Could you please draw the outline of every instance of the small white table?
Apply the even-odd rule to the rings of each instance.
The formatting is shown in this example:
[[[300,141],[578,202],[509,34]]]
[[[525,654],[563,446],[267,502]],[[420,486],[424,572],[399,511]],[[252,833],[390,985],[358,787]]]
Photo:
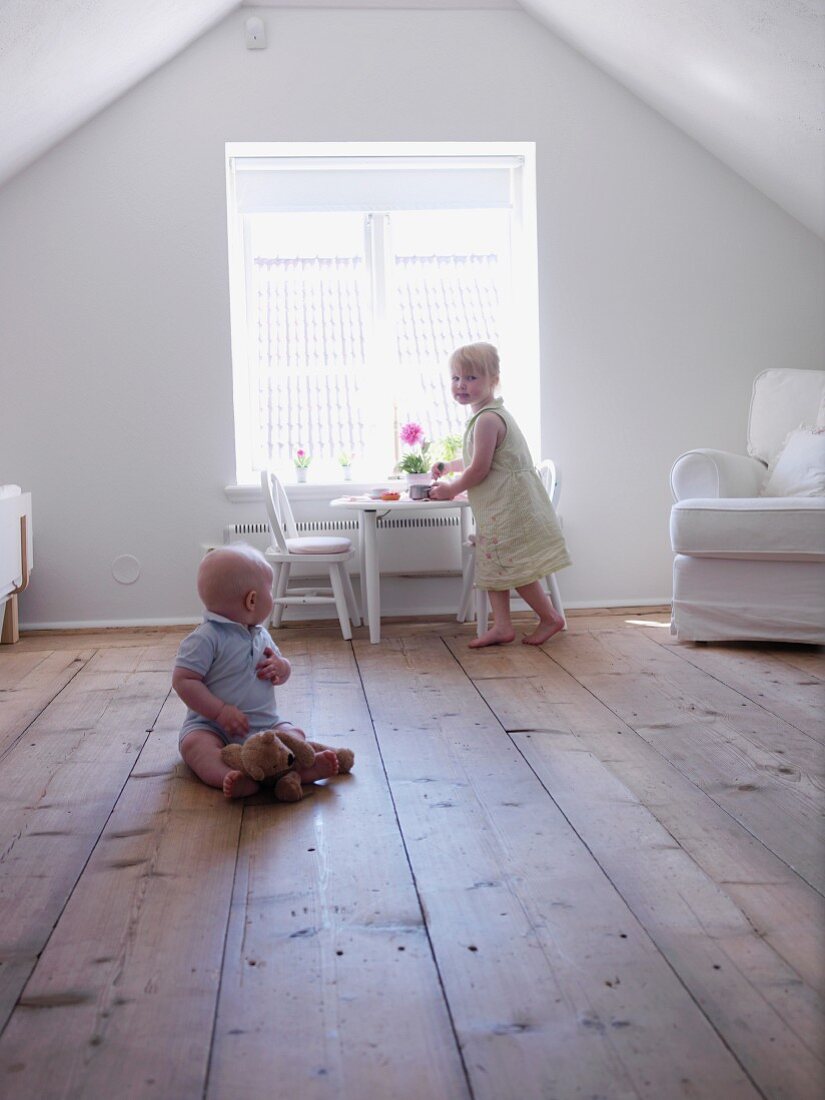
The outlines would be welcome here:
[[[352,498],[342,497],[329,502],[332,507],[358,512],[362,601],[363,615],[369,626],[370,641],[374,644],[380,642],[380,582],[377,546],[377,519],[387,514],[397,512],[411,512],[419,514],[448,509],[460,509],[460,534],[462,546],[466,541],[469,533],[469,503],[464,496],[447,501],[420,500],[415,502],[403,494],[398,501],[386,501],[363,497]]]

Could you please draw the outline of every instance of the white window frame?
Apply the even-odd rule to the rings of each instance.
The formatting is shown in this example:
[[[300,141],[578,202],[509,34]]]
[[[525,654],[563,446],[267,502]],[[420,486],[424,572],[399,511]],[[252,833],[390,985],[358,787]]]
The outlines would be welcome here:
[[[521,428],[534,455],[540,456],[540,354],[539,347],[535,143],[529,142],[227,142],[225,147],[230,317],[233,388],[236,484],[225,488],[231,499],[252,499],[258,484],[253,470],[249,408],[250,363],[248,351],[248,309],[242,216],[237,213],[233,159],[254,157],[325,158],[380,157],[520,157],[521,164],[513,174],[513,224],[512,255],[514,279],[513,295],[521,304],[523,319],[513,335],[513,344],[502,351],[502,391]]]

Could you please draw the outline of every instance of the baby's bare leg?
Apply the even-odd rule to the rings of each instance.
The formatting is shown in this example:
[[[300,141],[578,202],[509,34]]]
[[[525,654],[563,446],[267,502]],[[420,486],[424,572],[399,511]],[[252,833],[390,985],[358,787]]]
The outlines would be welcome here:
[[[334,750],[325,747],[317,751],[313,765],[305,769],[299,769],[299,773],[302,783],[309,783],[319,779],[329,778],[339,773],[339,762],[337,754]]]
[[[259,788],[259,784],[238,770],[230,768],[220,757],[224,742],[214,732],[204,729],[190,731],[180,745],[181,755],[185,763],[205,784],[222,790],[227,798],[239,798],[255,793]]]

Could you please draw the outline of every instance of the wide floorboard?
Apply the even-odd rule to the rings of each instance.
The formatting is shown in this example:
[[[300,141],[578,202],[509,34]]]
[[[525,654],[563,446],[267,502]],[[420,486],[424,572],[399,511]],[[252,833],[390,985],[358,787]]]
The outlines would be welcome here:
[[[311,786],[300,804],[277,805],[264,793],[232,804],[194,779],[176,753],[183,706],[170,690],[170,670],[183,629],[31,635],[0,651],[0,1096],[22,1100],[135,1098],[237,1100],[274,1096],[345,1100],[642,1100],[818,1100],[825,1092],[825,849],[823,845],[825,657],[821,648],[674,644],[663,613],[572,613],[568,630],[540,649],[521,645],[470,650],[471,628],[450,621],[386,624],[381,645],[370,645],[363,629],[348,643],[330,625],[288,626],[278,637],[295,670],[281,693],[282,711],[320,740],[356,750],[354,773]]]

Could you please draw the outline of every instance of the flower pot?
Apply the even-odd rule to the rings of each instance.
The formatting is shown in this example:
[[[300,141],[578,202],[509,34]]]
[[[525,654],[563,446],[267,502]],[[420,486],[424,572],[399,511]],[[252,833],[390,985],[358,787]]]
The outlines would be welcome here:
[[[344,481],[350,481],[352,477],[351,466],[342,466],[342,473]]]
[[[296,467],[295,474],[296,472],[296,479],[297,483],[301,484],[306,482],[307,478],[307,469],[304,467]]]
[[[412,485],[430,485],[432,480],[432,479],[429,473],[408,473],[405,475],[408,487]]]

